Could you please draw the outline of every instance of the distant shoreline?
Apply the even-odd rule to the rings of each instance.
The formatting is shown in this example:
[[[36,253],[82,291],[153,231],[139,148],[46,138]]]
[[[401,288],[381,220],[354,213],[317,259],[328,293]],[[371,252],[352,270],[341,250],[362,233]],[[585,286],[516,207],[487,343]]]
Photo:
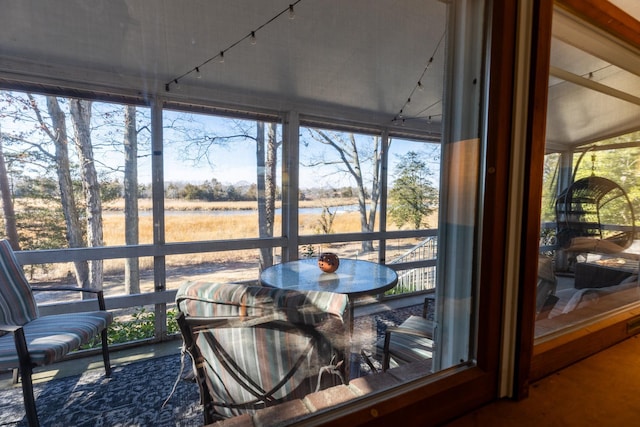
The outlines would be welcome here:
[[[257,201],[212,201],[212,202],[197,200],[171,199],[165,199],[164,204],[164,210],[169,211],[236,211],[257,210]],[[352,198],[339,198],[308,200],[300,200],[298,205],[302,208],[321,208],[325,206],[330,207],[350,205],[357,205],[359,199],[351,197]],[[124,208],[124,199],[118,199],[103,204],[103,211],[122,211]],[[138,199],[138,210],[143,211],[151,211],[153,207],[150,199]],[[276,209],[281,207],[281,201],[276,201],[275,205]]]

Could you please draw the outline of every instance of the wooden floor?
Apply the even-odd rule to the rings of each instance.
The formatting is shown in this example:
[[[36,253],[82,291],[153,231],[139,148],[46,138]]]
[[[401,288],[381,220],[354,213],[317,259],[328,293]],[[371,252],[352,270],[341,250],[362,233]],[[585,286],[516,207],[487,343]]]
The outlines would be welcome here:
[[[492,426],[490,427],[513,426],[523,427],[584,426],[623,427],[640,425],[640,337],[634,336],[608,349],[579,362],[533,384],[530,389],[529,397],[518,402],[503,400],[487,405],[448,424],[447,427]]]
[[[530,387],[529,397],[520,401],[504,400],[495,402],[449,423],[448,427],[488,426],[495,427],[508,426],[531,427],[552,426],[602,426],[611,427],[640,425],[640,337],[636,335],[614,346],[574,364],[540,380]],[[547,318],[536,321],[536,337],[540,338],[566,329],[603,314],[637,302],[640,298],[640,283],[637,276],[625,280],[623,284],[595,289],[575,289],[573,276],[557,276],[557,295],[560,299]]]

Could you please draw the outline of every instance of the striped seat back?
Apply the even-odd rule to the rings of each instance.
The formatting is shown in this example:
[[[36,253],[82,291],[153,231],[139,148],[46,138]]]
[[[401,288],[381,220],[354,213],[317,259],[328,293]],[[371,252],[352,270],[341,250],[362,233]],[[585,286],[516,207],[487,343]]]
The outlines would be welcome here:
[[[0,323],[10,325],[23,325],[33,320],[38,317],[38,312],[34,297],[30,286],[21,266],[18,262],[8,240],[0,240]]]
[[[263,407],[302,397],[316,390],[341,383],[340,378],[327,372],[318,387],[319,374],[327,371],[327,367],[345,360],[345,349],[348,342],[348,329],[345,325],[348,302],[346,295],[324,292],[301,292],[235,284],[220,284],[201,282],[187,282],[179,289],[176,299],[179,310],[186,315],[225,319],[220,325],[195,334],[196,356],[200,379],[213,406],[204,410],[227,417],[253,412]]]

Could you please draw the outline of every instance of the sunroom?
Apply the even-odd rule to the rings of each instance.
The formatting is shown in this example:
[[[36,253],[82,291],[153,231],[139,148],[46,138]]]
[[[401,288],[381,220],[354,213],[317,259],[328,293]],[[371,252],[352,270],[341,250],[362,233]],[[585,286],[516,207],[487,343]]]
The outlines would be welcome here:
[[[67,2],[20,2],[1,16],[0,69],[0,191],[3,197],[4,238],[10,240],[31,284],[42,288],[72,284],[104,291],[107,310],[113,314],[110,351],[180,345],[175,294],[188,282],[266,287],[265,270],[335,252],[345,268],[351,262],[368,262],[393,271],[398,277],[391,288],[350,297],[346,387],[353,392],[345,399],[341,387],[322,390],[330,403],[303,415],[276,409],[286,422],[386,424],[400,413],[417,424],[437,424],[498,397],[524,397],[527,383],[579,358],[557,358],[560,339],[605,316],[626,316],[626,323],[638,298],[628,297],[638,282],[636,238],[639,115],[637,38],[607,32],[576,2],[429,1],[375,2],[250,1],[180,2]],[[421,315],[428,305],[431,351],[422,363],[384,365],[384,330]],[[596,220],[582,216],[581,225],[589,251],[561,239],[568,223],[566,196],[574,183],[594,175],[606,180],[612,190],[595,205]],[[85,311],[95,302],[69,293],[43,292],[36,294],[41,314]],[[636,26],[637,6],[620,1],[608,3],[600,12]],[[596,251],[621,233],[626,237],[619,250]],[[170,417],[152,421],[178,425],[189,417],[176,409]],[[84,349],[69,357],[84,361],[98,351]],[[62,413],[39,408],[40,413],[60,419]],[[145,421],[123,411],[131,423],[143,425]],[[615,340],[636,333],[632,327]],[[169,367],[166,376],[180,376]],[[317,290],[332,292],[331,284]]]

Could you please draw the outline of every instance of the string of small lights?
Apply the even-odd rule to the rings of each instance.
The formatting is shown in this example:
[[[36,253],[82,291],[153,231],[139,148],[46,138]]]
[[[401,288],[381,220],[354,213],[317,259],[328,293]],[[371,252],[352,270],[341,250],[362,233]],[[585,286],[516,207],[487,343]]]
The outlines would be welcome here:
[[[442,101],[437,101],[421,111],[414,116],[410,117],[405,117],[404,112],[406,108],[411,102],[411,100],[417,90],[422,92],[424,89],[424,85],[422,81],[427,71],[433,63],[434,58],[438,51],[444,39],[446,33],[446,29],[442,35],[435,48],[416,84],[413,88],[399,112],[392,120],[393,124],[403,123],[407,120],[425,118],[425,116],[420,116],[434,106],[440,103]],[[442,114],[428,116],[429,121],[433,118]]]
[[[211,62],[217,59],[221,63],[223,63],[225,59],[225,53],[232,49],[244,41],[248,39],[252,45],[256,45],[257,39],[256,33],[283,15],[288,14],[289,19],[295,19],[295,11],[294,7],[303,0],[297,0],[291,4],[273,17],[238,40],[205,61],[182,74],[165,83],[165,91],[169,92],[171,88],[171,85],[178,86],[181,79],[195,72],[198,79],[201,77],[201,68]]]

